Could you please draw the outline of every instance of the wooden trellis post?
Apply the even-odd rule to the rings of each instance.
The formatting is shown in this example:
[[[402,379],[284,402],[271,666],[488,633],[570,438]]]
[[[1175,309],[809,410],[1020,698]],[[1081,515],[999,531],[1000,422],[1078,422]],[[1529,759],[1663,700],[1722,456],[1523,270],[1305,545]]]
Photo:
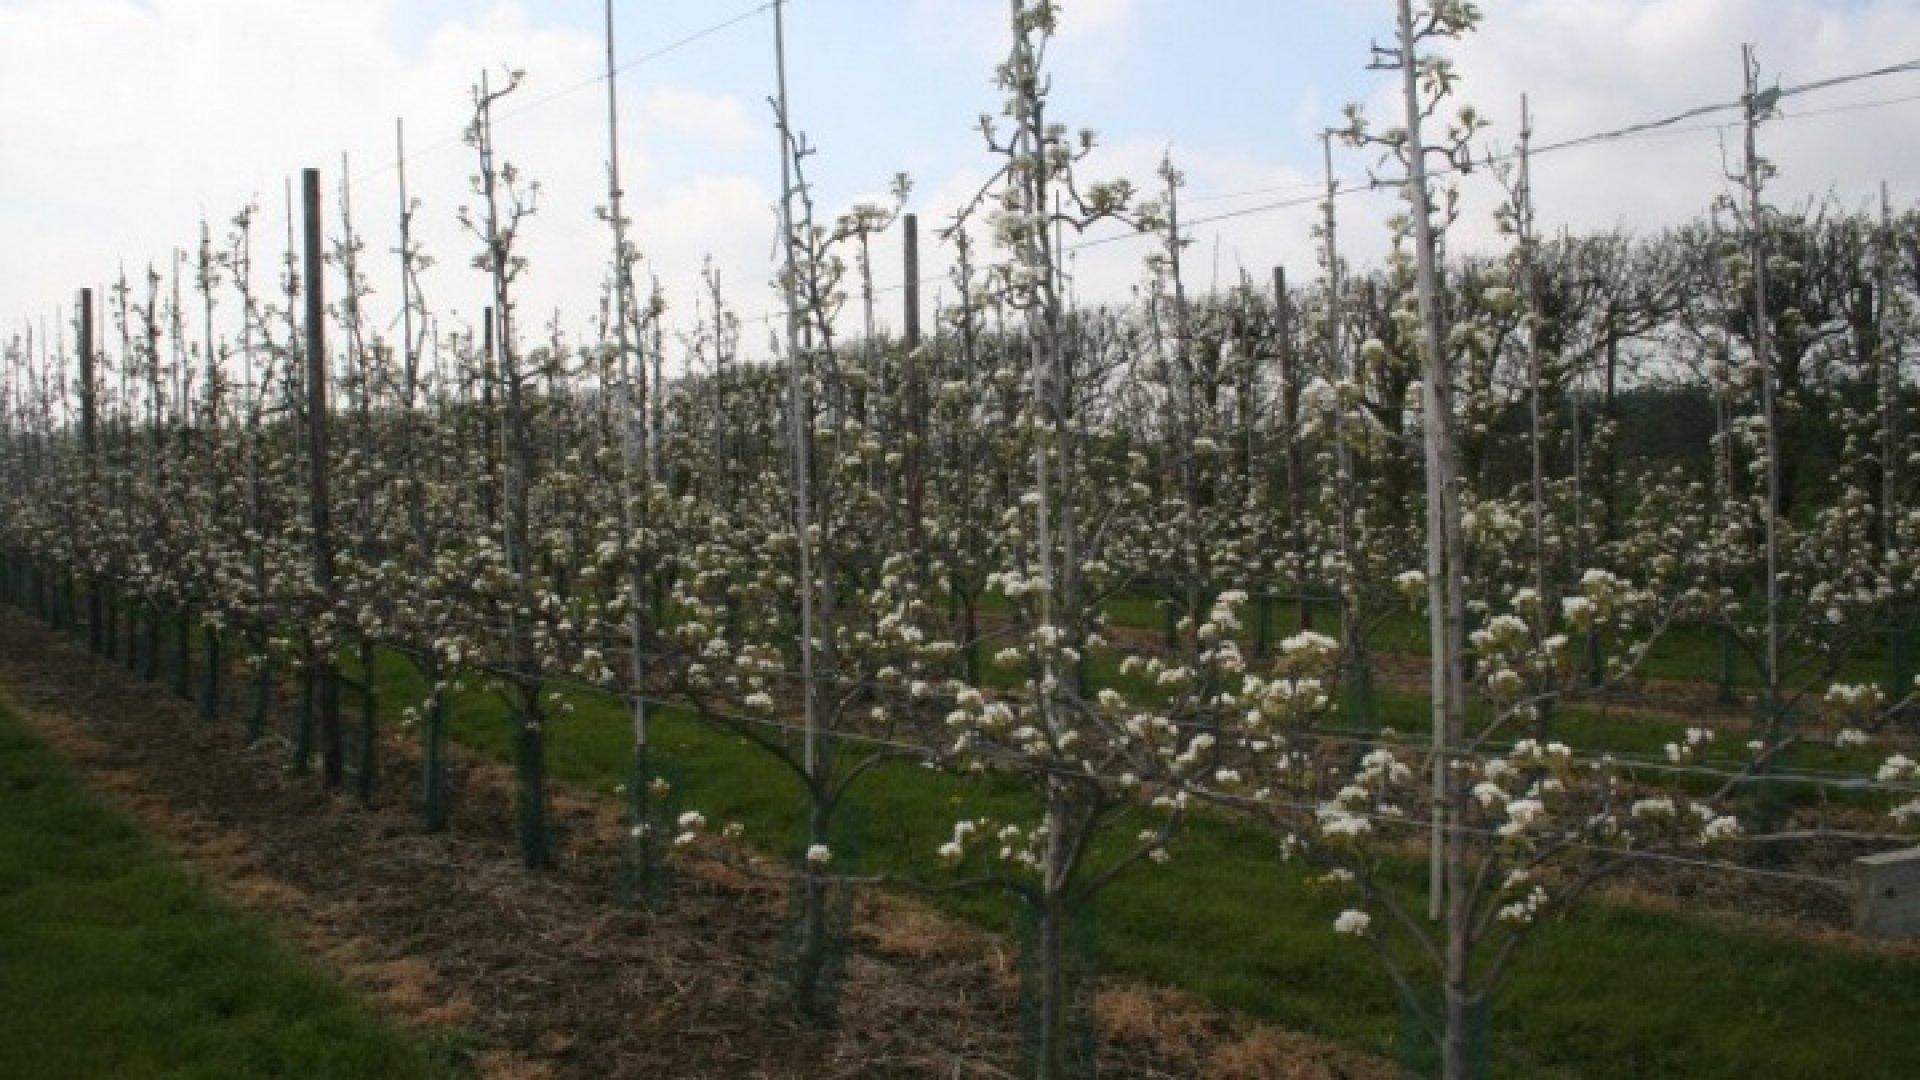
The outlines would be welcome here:
[[[330,522],[328,413],[323,262],[324,258],[320,177],[319,169],[307,168],[302,175],[304,240],[305,330],[310,479],[310,519],[314,584],[324,606],[332,606],[334,567]],[[339,690],[330,643],[310,659],[314,666],[308,677],[315,681],[315,703],[322,760],[323,783],[329,790],[341,787],[344,776]]]

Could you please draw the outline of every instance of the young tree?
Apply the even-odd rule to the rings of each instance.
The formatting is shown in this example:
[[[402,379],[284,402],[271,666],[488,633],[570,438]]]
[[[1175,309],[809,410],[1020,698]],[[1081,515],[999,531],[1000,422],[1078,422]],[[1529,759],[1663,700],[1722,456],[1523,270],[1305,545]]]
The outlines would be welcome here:
[[[504,482],[500,510],[500,540],[484,591],[491,602],[486,618],[500,620],[496,647],[517,722],[516,759],[520,782],[519,805],[522,856],[530,867],[547,868],[553,859],[547,825],[544,705],[532,623],[554,614],[554,596],[534,575],[531,505],[536,459],[532,388],[544,373],[538,365],[525,364],[519,345],[513,287],[527,265],[515,249],[520,227],[537,210],[538,183],[524,183],[518,169],[497,159],[492,115],[497,104],[522,86],[523,74],[515,70],[502,88],[492,89],[485,73],[474,91],[474,114],[465,136],[480,160],[473,193],[480,201],[477,210],[462,206],[459,220],[484,246],[472,265],[488,275],[492,303],[488,325],[487,391],[498,386]],[[479,628],[491,638],[493,625]]]

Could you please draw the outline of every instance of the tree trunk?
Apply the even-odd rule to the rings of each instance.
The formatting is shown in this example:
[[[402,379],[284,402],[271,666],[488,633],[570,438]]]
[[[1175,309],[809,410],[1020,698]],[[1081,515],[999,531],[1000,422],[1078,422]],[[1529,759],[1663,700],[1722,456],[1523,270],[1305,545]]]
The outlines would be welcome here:
[[[441,677],[438,663],[430,661],[423,664],[421,670],[430,688],[423,730],[422,782],[423,786],[422,818],[425,831],[432,833],[444,831],[448,825],[450,817],[449,773],[446,753],[447,733],[447,705],[438,687]]]
[[[359,646],[359,656],[362,691],[360,715],[361,727],[356,781],[358,797],[364,802],[371,802],[376,788],[378,748],[378,701],[375,689],[377,657],[376,650],[372,642],[364,641]]]
[[[294,738],[290,750],[289,770],[297,775],[305,775],[309,770],[313,744],[316,688],[317,682],[312,665],[308,665],[300,672],[300,683],[301,697]]]
[[[144,623],[144,653],[141,669],[142,677],[150,681],[158,680],[160,672],[160,658],[162,634],[162,623],[159,610],[149,605]]]
[[[217,627],[209,626],[207,633],[207,659],[204,677],[200,714],[203,721],[211,722],[219,718],[220,712],[223,668],[226,662],[223,633]]]
[[[246,725],[248,743],[256,742],[262,735],[270,708],[274,680],[273,665],[263,636],[250,641],[254,656],[262,657],[254,674],[254,694]]]
[[[530,869],[542,870],[552,868],[554,860],[548,822],[547,773],[543,717],[539,700],[540,684],[530,680],[521,686],[521,714],[516,746],[519,787],[519,836],[524,864]]]
[[[1027,976],[1036,981],[1034,997],[1036,1012],[1035,1020],[1034,1073],[1036,1080],[1058,1080],[1066,1075],[1067,998],[1069,991],[1064,969],[1063,926],[1065,915],[1058,897],[1050,896],[1040,904],[1037,919],[1034,965],[1036,969]]]
[[[176,646],[175,650],[176,666],[174,673],[175,691],[177,696],[184,700],[191,700],[191,652],[192,620],[187,611],[183,610],[175,616]]]
[[[803,854],[803,871],[799,936],[795,954],[791,1005],[801,1019],[814,1023],[822,1023],[830,1019],[831,1008],[827,996],[826,976],[828,956],[832,943],[828,914],[829,886]],[[827,845],[830,828],[830,811],[816,795],[809,809],[808,846]]]
[[[1065,949],[1065,935],[1072,912],[1069,903],[1069,888],[1075,868],[1072,864],[1075,834],[1078,830],[1070,786],[1058,777],[1048,779],[1045,822],[1047,830],[1039,895],[1032,900],[1036,921],[1033,957],[1022,977],[1029,985],[1028,999],[1033,1010],[1033,1027],[1029,1036],[1035,1076],[1039,1080],[1059,1080],[1071,1074],[1073,1059],[1069,1046],[1073,985]]]
[[[111,587],[103,583],[99,585],[99,613],[96,618],[100,625],[99,642],[97,649],[107,660],[117,662],[119,637],[119,605]]]
[[[1448,834],[1446,845],[1447,911],[1446,973],[1443,984],[1444,1018],[1441,1053],[1444,1080],[1471,1080],[1476,1075],[1474,1015],[1474,998],[1470,984],[1473,944],[1473,908],[1467,861],[1467,837],[1456,829]],[[1464,820],[1466,801],[1463,790],[1459,796],[1449,794],[1450,817],[1456,822]]]

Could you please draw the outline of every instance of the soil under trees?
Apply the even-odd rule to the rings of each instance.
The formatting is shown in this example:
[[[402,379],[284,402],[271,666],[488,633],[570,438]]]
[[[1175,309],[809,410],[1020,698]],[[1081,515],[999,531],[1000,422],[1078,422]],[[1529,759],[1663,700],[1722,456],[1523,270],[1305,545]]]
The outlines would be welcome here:
[[[565,844],[555,871],[525,871],[516,846],[510,767],[466,754],[456,760],[457,811],[448,833],[421,834],[410,780],[418,760],[404,733],[385,747],[388,782],[371,805],[324,793],[316,781],[287,773],[284,748],[269,741],[248,747],[237,724],[206,724],[192,709],[14,612],[0,612],[0,700],[142,824],[165,848],[232,902],[265,914],[295,947],[374,999],[381,1013],[405,1027],[441,1033],[469,1050],[476,1074],[509,1077],[1006,1077],[1020,1072],[1017,945],[877,889],[862,894],[837,1028],[801,1028],[771,1012],[766,1002],[787,898],[776,881],[711,863],[687,866],[671,909],[658,915],[616,907],[620,820],[612,801],[563,791],[553,807]],[[1368,1077],[1397,1075],[1390,1064],[1338,1045],[1246,1021],[1173,992],[1108,980],[1098,994],[1102,1075],[1112,1077]]]

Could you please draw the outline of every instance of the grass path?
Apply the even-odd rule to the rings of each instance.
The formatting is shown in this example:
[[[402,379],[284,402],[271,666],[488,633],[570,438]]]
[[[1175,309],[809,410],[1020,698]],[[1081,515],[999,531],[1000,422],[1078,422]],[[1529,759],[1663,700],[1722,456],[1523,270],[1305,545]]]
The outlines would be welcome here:
[[[185,1077],[411,1078],[450,1075],[420,1042],[380,1023],[356,998],[279,946],[259,921],[220,902],[147,844],[136,828],[84,788],[74,770],[10,715],[0,710],[0,1078]]]

